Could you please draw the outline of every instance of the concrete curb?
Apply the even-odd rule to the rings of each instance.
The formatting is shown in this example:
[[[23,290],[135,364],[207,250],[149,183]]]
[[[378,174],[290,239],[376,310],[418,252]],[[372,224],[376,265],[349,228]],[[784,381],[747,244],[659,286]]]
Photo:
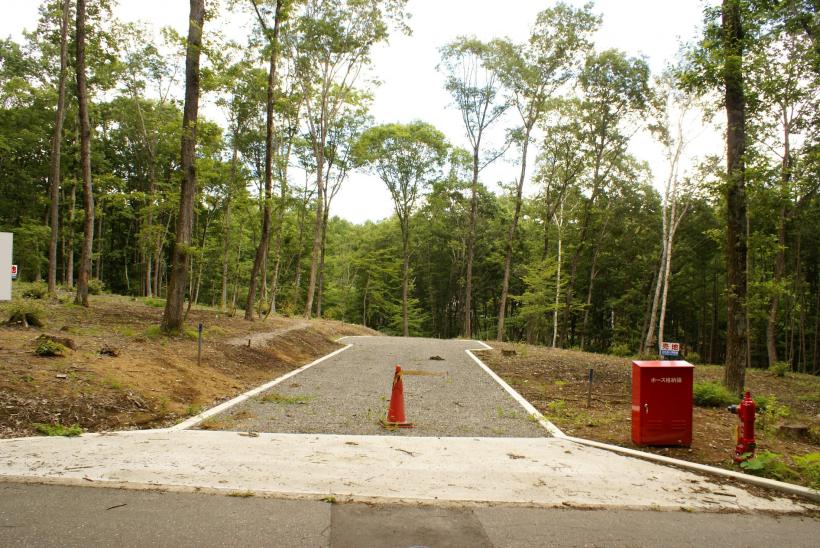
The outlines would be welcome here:
[[[525,409],[528,414],[536,419],[539,424],[549,432],[552,436],[560,438],[566,438],[565,434],[553,424],[549,421],[528,401],[501,378],[469,350],[465,350],[466,354],[474,361],[513,398]],[[488,349],[492,349],[488,345],[484,344]]]
[[[725,477],[781,492],[806,498],[816,502],[820,502],[820,491],[792,484],[733,471],[683,460],[581,438],[568,436],[550,422],[528,401],[504,381],[479,359],[468,349],[467,354],[492,377],[531,414],[539,418],[539,423],[550,431],[553,436],[565,439],[572,442],[602,449],[633,457],[699,472]],[[488,349],[493,349],[488,344],[482,343]]]
[[[350,348],[352,345],[348,344],[342,348],[325,355],[310,363],[292,371],[273,380],[203,412],[180,423],[166,429],[152,430],[152,432],[185,430],[197,425],[207,419],[224,411],[257,395],[311,367],[320,363]]]

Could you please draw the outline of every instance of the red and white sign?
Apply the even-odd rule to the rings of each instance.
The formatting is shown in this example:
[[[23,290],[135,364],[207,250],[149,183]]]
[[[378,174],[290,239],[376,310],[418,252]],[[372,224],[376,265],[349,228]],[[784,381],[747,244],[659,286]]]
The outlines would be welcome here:
[[[677,356],[680,352],[680,343],[668,342],[661,342],[661,354],[665,356]]]
[[[16,280],[18,275],[18,269],[17,265],[13,264],[11,266],[11,278],[12,280]]]

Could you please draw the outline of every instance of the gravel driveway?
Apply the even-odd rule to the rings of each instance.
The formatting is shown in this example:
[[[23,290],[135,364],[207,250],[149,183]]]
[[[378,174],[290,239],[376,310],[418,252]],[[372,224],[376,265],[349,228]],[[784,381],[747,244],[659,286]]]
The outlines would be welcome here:
[[[392,337],[352,337],[342,340],[353,347],[294,376],[264,393],[207,420],[197,427],[202,429],[283,433],[328,433],[333,434],[435,436],[482,437],[549,437],[548,432],[528,416],[516,401],[512,398],[466,354],[464,350],[480,348],[474,341]],[[377,421],[385,416],[389,401],[394,368],[398,363],[403,369],[437,373],[442,375],[407,375],[403,377],[407,418],[416,428],[387,431]]]

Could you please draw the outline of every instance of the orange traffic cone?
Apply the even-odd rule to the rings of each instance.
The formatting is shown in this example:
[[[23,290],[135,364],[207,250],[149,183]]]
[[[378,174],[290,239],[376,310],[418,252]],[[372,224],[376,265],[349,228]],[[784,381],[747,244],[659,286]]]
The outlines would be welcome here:
[[[397,365],[395,371],[390,402],[386,420],[384,419],[380,420],[381,425],[386,428],[414,428],[413,424],[406,421],[404,403],[403,385],[401,367]]]

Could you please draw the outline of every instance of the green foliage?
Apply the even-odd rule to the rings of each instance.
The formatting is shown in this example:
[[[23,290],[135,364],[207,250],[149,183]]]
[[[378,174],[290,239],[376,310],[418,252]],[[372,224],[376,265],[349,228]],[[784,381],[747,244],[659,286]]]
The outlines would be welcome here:
[[[793,481],[799,478],[798,474],[782,460],[781,455],[767,451],[759,453],[754,457],[739,465],[748,473],[781,481]]]
[[[95,278],[91,278],[88,283],[88,290],[90,295],[99,295],[105,291],[105,284],[100,280]]]
[[[820,490],[820,453],[816,452],[793,458],[795,466],[806,483],[813,489]]]
[[[693,364],[696,364],[701,363],[701,358],[700,354],[694,351],[688,351],[685,357],[687,361]]]
[[[260,397],[259,400],[265,403],[271,403],[288,405],[299,404],[305,404],[311,401],[314,397],[303,395],[286,395],[273,392]]]
[[[65,346],[57,342],[47,338],[40,338],[37,342],[34,352],[36,355],[44,357],[63,356],[67,350]]]
[[[46,436],[58,436],[73,437],[81,435],[83,433],[83,429],[79,425],[65,426],[59,423],[52,424],[42,423],[33,423],[32,425],[37,432]]]
[[[737,402],[737,398],[730,393],[728,389],[719,382],[707,381],[702,381],[693,384],[693,400],[695,405],[702,407],[715,407],[726,406]]]
[[[148,306],[156,308],[165,308],[165,299],[152,297],[147,297],[142,299],[142,302]]]
[[[48,288],[46,284],[41,282],[36,282],[27,285],[22,291],[22,297],[29,299],[43,299],[48,293]]]
[[[37,327],[44,327],[43,319],[44,311],[42,307],[34,303],[16,301],[7,308],[8,317],[7,324],[12,325],[25,325]]]
[[[785,377],[787,372],[790,370],[790,366],[788,362],[784,361],[776,361],[770,365],[768,369],[770,373],[774,374],[776,376],[781,378]]]
[[[757,422],[759,428],[764,431],[771,433],[777,426],[780,421],[791,415],[791,410],[787,405],[779,403],[774,395],[758,395],[753,398],[756,404]]]
[[[633,355],[634,353],[628,345],[623,343],[614,343],[609,347],[608,353],[614,355],[624,357],[628,357]]]

